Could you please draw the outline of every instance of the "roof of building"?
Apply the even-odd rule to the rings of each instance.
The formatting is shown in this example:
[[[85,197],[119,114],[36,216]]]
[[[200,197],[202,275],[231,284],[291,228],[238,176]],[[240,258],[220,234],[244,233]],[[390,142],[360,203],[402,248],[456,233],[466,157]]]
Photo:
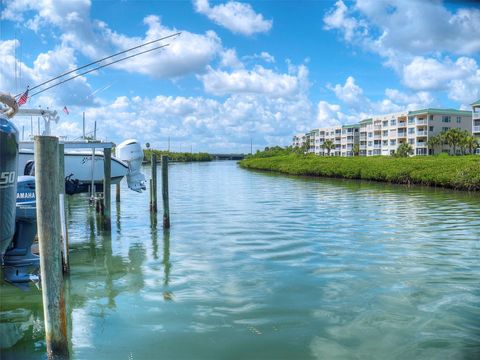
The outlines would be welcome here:
[[[366,118],[368,119],[364,119],[359,122],[361,124],[366,123],[370,123],[374,120],[371,118]]]
[[[478,99],[478,100],[471,104],[469,105],[474,106],[480,106],[480,99]]]
[[[408,112],[409,115],[426,114],[426,113],[431,114],[460,115],[467,116],[471,116],[471,111],[460,110],[454,109],[444,109],[430,108],[426,108],[428,109],[423,109],[419,110],[411,111]]]
[[[348,125],[343,125],[342,128],[359,128],[360,125],[358,124],[352,124]]]

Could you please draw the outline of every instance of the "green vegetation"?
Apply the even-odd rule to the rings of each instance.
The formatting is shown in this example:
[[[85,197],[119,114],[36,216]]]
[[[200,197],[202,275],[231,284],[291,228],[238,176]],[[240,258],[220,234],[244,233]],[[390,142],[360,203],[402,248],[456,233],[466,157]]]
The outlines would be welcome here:
[[[151,156],[154,152],[157,156],[158,161],[162,155],[167,155],[171,161],[184,162],[208,161],[212,161],[213,157],[207,153],[199,153],[177,152],[172,152],[159,150],[149,149],[144,149],[144,162],[149,163],[151,162]]]
[[[289,148],[267,152],[260,152],[241,161],[240,166],[245,168],[280,172],[295,175],[301,175],[371,180],[403,184],[415,184],[451,188],[461,190],[480,191],[480,156],[470,155],[466,156],[434,156],[400,157],[381,156],[369,157],[330,157],[311,154],[306,155],[295,153],[295,149]]]
[[[435,153],[438,149],[442,152],[445,145],[451,146],[454,155],[457,154],[457,149],[460,149],[460,153],[464,155],[468,153],[473,154],[476,148],[480,146],[479,141],[471,133],[466,130],[452,128],[441,133],[435,136],[430,137],[428,141],[428,145],[431,150]]]
[[[413,149],[411,145],[407,143],[403,143],[399,145],[395,154],[396,157],[407,157],[413,154]]]
[[[335,149],[335,145],[332,140],[328,139],[321,145],[322,149],[327,150],[327,155],[330,156],[331,150]]]

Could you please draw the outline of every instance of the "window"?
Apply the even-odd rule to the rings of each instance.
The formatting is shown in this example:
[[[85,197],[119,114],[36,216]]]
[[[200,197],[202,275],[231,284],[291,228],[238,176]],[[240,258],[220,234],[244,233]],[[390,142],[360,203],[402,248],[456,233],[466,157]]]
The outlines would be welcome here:
[[[447,131],[451,128],[447,127],[442,127],[442,133],[443,131]]]
[[[395,126],[396,124],[396,119],[392,119],[391,121],[390,119],[390,124],[391,126]]]
[[[443,117],[442,115],[442,122],[446,123],[450,123],[451,121],[451,117],[449,116],[444,115]]]
[[[429,126],[429,131],[432,132],[434,131],[434,126]]]
[[[433,115],[429,115],[429,120],[431,121],[435,120],[434,119]]]
[[[384,127],[388,126],[388,121],[383,121],[382,124]]]
[[[369,132],[368,135],[368,137],[371,137],[369,138],[373,137],[373,133],[371,132]]]
[[[368,146],[372,146],[373,145],[372,141],[368,141]]]
[[[415,143],[415,139],[409,139],[408,142],[409,144],[413,145]]]
[[[386,131],[383,131],[383,136],[388,136],[388,130],[384,130]]]
[[[415,132],[415,128],[408,128],[408,134],[414,134]]]
[[[410,116],[408,118],[408,124],[414,124],[414,117]]]
[[[388,140],[384,140],[383,143],[384,146],[388,146]]]
[[[459,116],[458,115],[456,119],[457,123],[461,123],[461,117]]]
[[[396,140],[395,139],[391,139],[390,141],[390,145],[394,146],[395,144],[396,146]]]

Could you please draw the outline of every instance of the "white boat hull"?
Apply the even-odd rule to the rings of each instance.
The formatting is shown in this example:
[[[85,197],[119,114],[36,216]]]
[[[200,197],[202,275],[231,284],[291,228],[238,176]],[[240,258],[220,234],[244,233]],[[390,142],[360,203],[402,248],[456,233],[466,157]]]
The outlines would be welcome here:
[[[78,180],[80,184],[85,185],[91,184],[92,178],[92,155],[90,151],[70,151],[65,153],[65,177],[71,176],[71,180]],[[127,165],[114,157],[112,157],[111,166],[111,184],[118,184],[127,173],[128,169]],[[95,155],[95,159],[93,175],[93,180],[95,184],[102,184],[104,177],[104,158],[103,151],[96,150]],[[18,174],[24,174],[26,162],[34,159],[34,154],[32,149],[20,149],[19,153]]]

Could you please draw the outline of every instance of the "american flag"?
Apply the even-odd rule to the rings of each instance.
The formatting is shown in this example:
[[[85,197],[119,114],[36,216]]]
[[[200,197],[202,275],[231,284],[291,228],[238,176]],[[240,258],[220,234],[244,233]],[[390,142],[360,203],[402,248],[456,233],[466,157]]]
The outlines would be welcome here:
[[[68,115],[69,115],[69,111],[66,106],[64,106],[63,111]]]
[[[28,94],[29,90],[27,87],[27,89],[23,95],[19,98],[18,102],[18,106],[24,105],[27,102],[28,98]]]

